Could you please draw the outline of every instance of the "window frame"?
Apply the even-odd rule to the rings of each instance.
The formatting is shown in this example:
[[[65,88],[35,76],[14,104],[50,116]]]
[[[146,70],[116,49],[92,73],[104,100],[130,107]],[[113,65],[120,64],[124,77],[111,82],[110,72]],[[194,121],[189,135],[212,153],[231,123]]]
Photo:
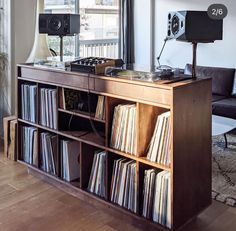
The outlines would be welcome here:
[[[116,58],[120,58],[121,56],[121,0],[118,0],[119,3],[118,4],[119,8],[118,13],[118,31],[118,54],[117,52],[118,57]],[[75,48],[74,55],[75,53],[75,58],[79,58],[80,56],[80,50],[81,42],[79,34],[74,36]],[[75,9],[74,13],[77,14],[79,14],[80,10],[80,0],[75,0]],[[98,39],[101,40],[101,41],[106,39]]]

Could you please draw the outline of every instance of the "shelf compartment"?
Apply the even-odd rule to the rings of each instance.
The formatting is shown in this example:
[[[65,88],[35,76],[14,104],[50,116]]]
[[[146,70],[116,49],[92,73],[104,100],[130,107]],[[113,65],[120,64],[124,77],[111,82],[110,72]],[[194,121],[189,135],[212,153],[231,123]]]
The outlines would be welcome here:
[[[39,129],[39,167],[41,170],[46,172],[52,175],[59,176],[60,168],[60,164],[59,159],[60,161],[59,152],[59,144],[58,135],[54,133],[50,133],[49,131],[43,129]]]
[[[81,179],[81,188],[87,190],[88,188],[90,177],[90,175],[92,168],[95,152],[102,151],[102,150],[98,148],[91,145],[85,144],[86,143],[81,143]]]
[[[166,176],[171,173],[160,169],[156,168],[140,163],[139,162],[138,179],[139,177],[138,183],[139,181],[139,194],[140,208],[139,212],[140,216],[143,216],[143,210],[144,202],[149,204],[150,207],[145,207],[144,212],[145,219],[147,219],[153,222],[157,223],[159,222],[154,221],[154,216],[156,220],[157,218],[157,214],[153,214],[154,208],[158,203],[157,201],[158,197],[156,194],[159,190],[155,191],[161,184],[159,179],[157,182],[158,173],[159,175],[164,173],[167,175]],[[158,214],[163,213],[163,215],[160,215],[160,218],[165,216],[169,216],[169,218],[165,220],[166,219],[160,219],[161,222],[166,225],[170,228],[171,228],[171,213],[170,211],[172,211],[171,204],[171,192],[168,197],[168,192],[167,190],[166,198],[168,198],[170,203],[169,202],[169,213],[165,213],[165,211],[157,209],[159,210]],[[168,187],[170,187],[171,189],[170,177],[169,180]],[[150,190],[151,186],[152,190],[148,192],[144,190]],[[146,200],[144,201],[144,193],[146,196]],[[147,185],[146,187],[148,188],[145,189],[145,181]],[[145,171],[147,171],[146,174],[146,180],[145,177]],[[159,181],[159,185],[155,184]],[[167,221],[168,219],[169,223],[165,221]],[[167,183],[166,186],[167,188]],[[152,186],[151,185],[152,182]]]
[[[59,131],[65,134],[74,136],[81,139],[82,140],[86,140],[89,142],[97,143],[99,145],[105,146],[105,124],[94,121],[90,121],[90,120],[84,118],[76,117],[73,115],[61,112],[59,115],[59,119],[60,123]]]
[[[39,156],[38,145],[39,147],[38,138],[38,129],[37,127],[22,123],[18,123],[18,134],[19,132],[20,136],[18,136],[18,146],[19,144],[18,153],[18,159],[19,159],[24,162],[28,163],[28,164],[33,166],[38,167],[39,163]]]
[[[20,105],[20,107],[18,109],[18,117],[33,123],[38,123],[38,84],[30,81],[26,81],[20,80],[18,83],[18,105]]]
[[[76,131],[74,130],[81,131],[79,130],[91,132],[95,130],[96,131],[99,133],[100,131],[103,135],[105,132],[105,124],[97,121],[92,121],[87,118],[79,117],[75,116],[75,114],[70,114],[66,112],[59,112],[59,122],[60,126],[59,127],[59,131],[63,130],[63,131],[67,130],[71,130]]]
[[[158,115],[168,111],[167,109],[145,104],[139,103],[137,103],[137,125],[136,123],[137,129],[137,156],[142,157],[146,156],[147,151],[154,131]]]
[[[96,147],[83,143],[81,145],[81,174],[82,178],[81,184],[81,188],[99,197],[103,197],[103,198],[107,199],[107,167],[106,169],[107,163],[107,154],[105,150],[99,149]]]
[[[84,141],[85,143],[85,141],[92,144],[96,144],[103,147],[104,149],[105,147],[105,139],[104,134],[100,133],[101,134],[97,134],[93,132],[88,132],[90,133],[87,133],[83,135],[80,137],[82,141]]]
[[[113,203],[118,205],[134,213],[138,213],[139,207],[138,197],[137,172],[137,166],[136,161],[127,158],[123,158],[113,153],[109,153],[108,158],[108,164],[109,162],[108,170],[108,174],[109,174],[108,178],[109,182],[108,184],[110,188],[109,195],[109,200]]]
[[[105,148],[105,141],[104,137],[98,135],[92,132],[82,131],[61,131],[57,133],[59,134],[66,137],[71,138],[71,139],[81,141],[88,144],[96,146],[96,147]]]
[[[90,120],[90,119],[98,122],[105,123],[105,120],[102,120],[95,117],[95,113],[84,112],[79,110],[67,110],[59,108],[58,111],[61,112],[76,116],[88,119]]]
[[[125,100],[117,99],[109,97],[107,101],[107,108],[109,108],[109,113],[107,116],[108,121],[106,129],[107,131],[107,146],[109,146],[119,150],[134,154],[135,155],[137,151],[137,125],[136,127],[137,119],[137,104],[134,102]]]
[[[39,107],[38,112],[40,116],[39,117],[39,124],[56,130],[58,129],[58,88],[56,87],[44,84],[39,84],[39,90],[38,88],[39,94],[38,92],[39,98]]]
[[[59,88],[59,108],[66,110],[77,110],[89,113],[95,113],[98,100],[98,95],[96,94],[90,93],[88,92],[71,89],[65,88],[61,87],[63,88]]]
[[[63,137],[64,136],[59,136],[59,162],[60,164],[59,175],[61,179],[72,184],[77,185],[77,187],[80,187],[80,172],[81,164],[80,158],[81,160],[81,154],[80,147],[81,143],[77,141]]]

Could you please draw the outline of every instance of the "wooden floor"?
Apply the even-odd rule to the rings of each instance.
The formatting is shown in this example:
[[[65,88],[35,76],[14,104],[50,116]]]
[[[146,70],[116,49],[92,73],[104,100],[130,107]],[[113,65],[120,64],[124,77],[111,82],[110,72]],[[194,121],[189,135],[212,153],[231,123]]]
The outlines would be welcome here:
[[[76,231],[96,231],[141,231],[135,225],[119,219],[102,210],[96,208],[85,202],[71,196],[48,184],[43,182],[32,176],[28,175],[26,167],[14,162],[8,161],[0,155],[0,231]],[[236,231],[236,208],[229,207],[217,202],[213,202],[212,206],[205,211],[196,219],[186,226],[183,230],[186,231]]]

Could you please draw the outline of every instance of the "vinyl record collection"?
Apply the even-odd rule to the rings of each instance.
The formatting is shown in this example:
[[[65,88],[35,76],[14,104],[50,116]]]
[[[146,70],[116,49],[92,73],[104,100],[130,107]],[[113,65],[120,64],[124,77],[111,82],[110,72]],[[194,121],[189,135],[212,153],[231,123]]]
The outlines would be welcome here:
[[[37,166],[38,165],[38,161],[37,144],[37,129],[33,127],[22,126],[22,145],[23,143],[22,150],[22,154],[23,161],[24,161],[29,164]]]
[[[98,100],[95,114],[95,118],[103,120],[105,120],[105,97],[103,96],[98,96]]]
[[[41,88],[40,91],[40,98],[41,104],[40,115],[40,119],[41,125],[52,128],[53,129],[57,129],[57,90],[55,89]]]
[[[123,105],[119,105],[115,107],[114,111],[112,127],[110,146],[121,151],[132,154],[135,154],[136,138],[136,105],[134,104],[127,104]]]
[[[37,117],[36,110],[37,112],[36,107],[37,107],[36,102],[37,87],[36,85],[22,84],[21,87],[21,99],[22,119],[29,121],[33,123],[36,123],[36,115]]]
[[[115,160],[114,162],[112,178],[111,187],[111,201],[130,210],[135,213],[137,213],[137,181],[135,176],[136,174],[136,162],[134,161],[121,158],[122,159]]]
[[[105,181],[106,161],[106,152],[104,151],[96,151],[94,155],[91,173],[90,172],[90,177],[88,187],[88,191],[102,197],[105,197],[106,195]]]
[[[170,163],[170,152],[171,146],[170,148],[171,141],[171,137],[170,139],[171,133],[171,128],[170,123],[171,125],[170,116],[170,112],[168,111],[158,116],[153,134],[149,147],[147,155],[147,158],[152,161],[155,162],[165,165],[169,165]]]
[[[148,169],[150,170],[145,170],[144,182],[143,193],[143,206],[142,215],[146,218],[151,219],[156,222],[161,224],[166,227],[171,228],[171,191],[170,176],[170,172],[168,171],[162,171],[158,173],[153,169]]]
[[[58,167],[57,160],[58,162],[57,153],[57,136],[46,132],[44,132],[40,134],[41,142],[42,153],[41,160],[41,168],[42,170],[51,174],[56,175],[58,174]]]
[[[62,140],[60,141],[61,159],[61,178],[69,182],[75,180],[77,180],[80,176],[79,156],[80,155],[78,145],[79,144],[77,141],[67,140]]]

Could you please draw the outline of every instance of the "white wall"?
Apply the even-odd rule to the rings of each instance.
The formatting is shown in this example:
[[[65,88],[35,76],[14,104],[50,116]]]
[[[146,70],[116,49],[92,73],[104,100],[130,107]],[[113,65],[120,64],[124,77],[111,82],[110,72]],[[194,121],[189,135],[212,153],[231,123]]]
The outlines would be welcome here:
[[[15,59],[16,63],[20,63],[25,62],[29,55],[33,44],[34,38],[34,37],[35,15],[35,13],[34,15],[36,4],[35,6],[36,0],[14,0],[14,10],[15,16],[14,20],[15,32]]]
[[[200,65],[212,66],[231,67],[236,67],[235,54],[236,56],[236,44],[235,46],[236,36],[235,26],[236,18],[236,2],[229,0],[222,0],[218,2],[225,4],[228,9],[228,15],[224,20],[224,28],[223,41],[215,41],[215,43],[203,44],[199,44],[197,54],[197,64]],[[207,10],[208,6],[217,2],[213,0],[156,0],[155,19],[156,29],[155,38],[155,46],[156,58],[163,44],[163,40],[166,36],[167,32],[167,15],[169,11],[188,10]],[[161,64],[165,64],[174,67],[184,67],[186,63],[192,63],[192,48],[190,43],[181,42],[174,40],[167,42],[166,47],[161,58]],[[143,38],[140,38],[140,32],[137,31],[135,37],[136,43],[140,45],[135,47],[137,65],[142,65],[145,61],[139,57],[150,56],[150,50],[146,47]],[[151,26],[147,24],[146,19],[150,13],[147,8],[143,8],[142,13],[135,11],[136,27],[140,24],[144,24],[147,29]],[[145,36],[145,40],[149,41],[148,32]],[[143,1],[137,0],[136,5]]]
[[[135,28],[134,26],[135,36],[135,65],[136,63],[138,69],[143,69],[148,71],[150,67],[151,60],[150,59],[150,46],[151,48],[150,37],[151,30],[150,23],[150,1],[152,0],[135,0],[134,3],[135,3],[134,10],[135,13],[134,18]]]
[[[35,15],[34,15],[36,4],[36,0],[11,0],[11,59],[12,79],[11,83],[12,95],[11,103],[12,107],[12,112],[15,113],[15,106],[14,108],[16,97],[16,69],[16,65],[19,63],[25,63],[30,53],[33,44],[34,38]]]

